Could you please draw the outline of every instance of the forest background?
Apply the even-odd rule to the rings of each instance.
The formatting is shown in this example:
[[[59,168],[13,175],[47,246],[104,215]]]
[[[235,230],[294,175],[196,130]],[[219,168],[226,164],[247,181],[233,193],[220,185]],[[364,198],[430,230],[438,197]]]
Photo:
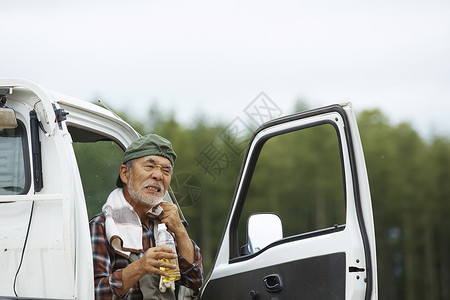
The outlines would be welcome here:
[[[376,233],[379,292],[379,299],[450,299],[450,232],[447,225],[450,209],[450,140],[448,135],[422,136],[407,122],[392,124],[385,114],[377,108],[357,113],[359,130],[364,150],[371,191]],[[178,156],[172,181],[172,186],[185,216],[189,223],[188,230],[192,239],[198,243],[202,250],[205,274],[210,271],[222,235],[237,181],[244,153],[230,157],[220,169],[205,165],[197,158],[214,144],[215,156],[226,152],[226,147],[218,138],[230,124],[224,124],[199,114],[190,125],[179,123],[174,112],[164,112],[153,108],[145,121],[137,120],[123,112],[119,114],[141,134],[157,133],[171,140]],[[293,111],[303,111],[310,107],[299,100]]]

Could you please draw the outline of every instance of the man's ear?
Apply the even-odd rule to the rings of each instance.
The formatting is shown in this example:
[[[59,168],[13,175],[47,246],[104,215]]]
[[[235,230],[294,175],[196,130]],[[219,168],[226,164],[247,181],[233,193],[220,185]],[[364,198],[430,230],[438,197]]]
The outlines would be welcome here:
[[[120,177],[122,181],[124,184],[128,184],[130,173],[130,171],[127,166],[123,164],[120,168]]]

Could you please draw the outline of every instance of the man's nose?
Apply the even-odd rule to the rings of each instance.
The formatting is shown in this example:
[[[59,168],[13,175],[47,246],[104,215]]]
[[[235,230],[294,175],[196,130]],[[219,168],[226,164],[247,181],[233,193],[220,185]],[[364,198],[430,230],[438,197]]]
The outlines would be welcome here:
[[[162,180],[163,176],[163,172],[162,172],[161,168],[157,167],[155,168],[154,169],[152,175],[151,175],[153,179],[158,180]]]

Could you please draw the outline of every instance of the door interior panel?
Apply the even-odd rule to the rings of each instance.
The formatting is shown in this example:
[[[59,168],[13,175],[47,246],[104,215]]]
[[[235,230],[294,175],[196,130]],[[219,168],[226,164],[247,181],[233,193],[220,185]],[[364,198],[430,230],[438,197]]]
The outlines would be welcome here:
[[[345,299],[345,268],[346,264],[345,257],[345,253],[341,252],[291,262],[250,271],[210,281],[206,287],[202,299],[303,299],[325,299],[329,300],[338,299]]]

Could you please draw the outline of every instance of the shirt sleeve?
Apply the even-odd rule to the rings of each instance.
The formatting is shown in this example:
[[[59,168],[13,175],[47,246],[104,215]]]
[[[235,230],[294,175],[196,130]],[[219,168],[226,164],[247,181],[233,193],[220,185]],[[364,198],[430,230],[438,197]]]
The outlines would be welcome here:
[[[103,218],[104,217],[95,217],[90,221],[91,243],[93,256],[94,274],[94,283],[95,299],[111,299],[117,297],[124,297],[121,292],[122,288],[122,269],[112,272],[112,267],[110,254],[108,250]]]
[[[181,275],[181,279],[178,283],[187,287],[195,290],[200,288],[203,282],[203,274],[202,257],[200,252],[200,248],[198,247],[194,241],[192,241],[194,248],[194,261],[191,265],[185,258],[180,255],[178,256]]]

